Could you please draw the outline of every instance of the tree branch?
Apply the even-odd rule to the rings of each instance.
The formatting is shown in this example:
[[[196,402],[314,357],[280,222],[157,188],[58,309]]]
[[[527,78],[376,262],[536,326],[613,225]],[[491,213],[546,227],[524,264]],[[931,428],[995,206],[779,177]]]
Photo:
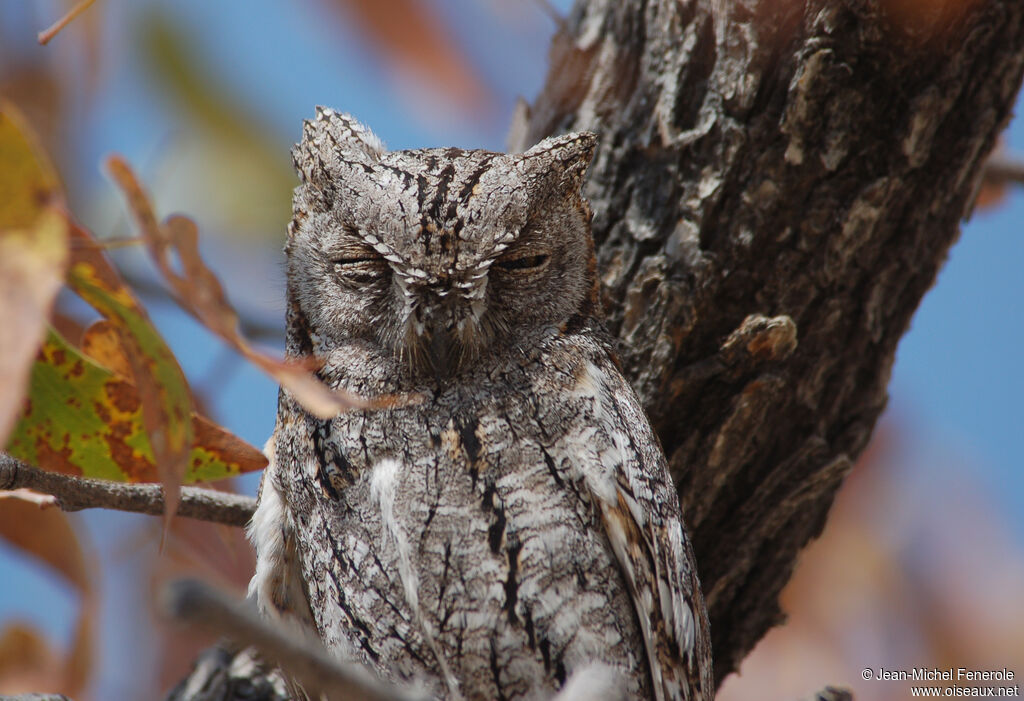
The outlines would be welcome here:
[[[996,184],[1012,183],[1017,184],[1024,184],[1024,161],[1009,154],[995,153],[985,163],[984,176],[986,181]]]
[[[240,333],[247,339],[257,342],[283,346],[284,334],[284,323],[270,323],[247,309],[236,309]],[[156,303],[170,305],[182,308],[181,303],[168,288],[148,274],[126,268],[120,271],[122,276],[134,290],[146,299],[147,303]]]
[[[353,701],[411,701],[422,698],[383,683],[361,667],[344,663],[332,657],[323,646],[306,639],[293,638],[265,621],[252,609],[234,601],[203,583],[192,580],[181,580],[166,586],[162,602],[167,613],[177,620],[202,627],[258,649],[266,659],[273,660],[292,678],[299,682],[309,697],[316,698],[320,692],[332,699],[347,699]]]
[[[26,488],[55,496],[62,511],[71,512],[93,508],[104,508],[162,516],[164,512],[163,488],[157,484],[132,484],[85,478],[44,471],[26,464],[0,451],[0,490]],[[256,501],[250,497],[203,488],[186,486],[182,488],[181,501],[177,512],[178,516],[242,527],[251,519]]]

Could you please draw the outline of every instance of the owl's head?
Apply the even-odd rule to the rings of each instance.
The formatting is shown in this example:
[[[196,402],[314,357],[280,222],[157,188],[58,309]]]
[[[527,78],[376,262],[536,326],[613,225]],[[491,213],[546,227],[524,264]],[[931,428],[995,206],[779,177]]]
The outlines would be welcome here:
[[[296,189],[286,251],[288,255],[290,352],[324,353],[347,343],[369,344],[400,359],[411,371],[449,375],[490,349],[510,346],[596,312],[596,284],[589,210],[581,194],[582,179],[595,147],[594,134],[580,133],[546,139],[522,155],[450,148],[389,152],[372,133],[349,116],[318,107],[316,119],[305,122],[302,140],[292,152],[301,183]]]

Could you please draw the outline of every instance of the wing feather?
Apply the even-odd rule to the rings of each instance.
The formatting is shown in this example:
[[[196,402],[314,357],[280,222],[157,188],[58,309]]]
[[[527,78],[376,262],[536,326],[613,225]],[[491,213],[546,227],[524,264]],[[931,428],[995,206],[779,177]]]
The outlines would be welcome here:
[[[616,448],[604,454],[615,458],[614,464],[603,464],[600,469],[584,470],[591,493],[600,507],[605,532],[628,585],[644,641],[655,697],[659,701],[693,701],[712,698],[709,631],[703,601],[692,565],[693,557],[679,514],[678,500],[662,451],[633,392],[617,372],[605,371],[593,364],[588,364],[586,385],[593,392],[595,416]],[[610,498],[609,481],[614,480],[614,497]]]

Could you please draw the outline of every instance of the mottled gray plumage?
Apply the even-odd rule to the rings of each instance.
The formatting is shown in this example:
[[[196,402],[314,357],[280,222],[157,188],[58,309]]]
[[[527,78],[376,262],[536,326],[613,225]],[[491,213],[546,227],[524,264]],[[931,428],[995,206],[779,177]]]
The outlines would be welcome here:
[[[595,144],[593,134],[550,138],[521,155],[442,149],[391,152],[352,118],[320,108],[293,154],[300,177],[288,239],[288,354],[319,358],[324,381],[366,397],[400,397],[393,408],[349,412],[326,421],[315,419],[282,390],[271,455],[251,533],[259,556],[252,588],[264,611],[315,631],[339,655],[361,661],[386,679],[416,683],[438,697],[482,699],[549,698],[565,687],[592,690],[596,679],[615,680],[607,695],[664,699],[710,699],[713,693],[707,620],[690,549],[663,454],[634,394],[620,373],[598,316],[597,283],[587,206],[579,190]]]

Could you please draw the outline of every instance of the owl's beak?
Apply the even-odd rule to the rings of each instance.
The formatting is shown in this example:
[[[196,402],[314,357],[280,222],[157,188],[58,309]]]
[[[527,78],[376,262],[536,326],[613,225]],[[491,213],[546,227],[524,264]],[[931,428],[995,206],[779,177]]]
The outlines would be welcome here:
[[[458,364],[459,354],[455,348],[456,340],[453,334],[443,324],[439,324],[431,332],[427,348],[427,354],[430,365],[436,375],[440,377],[449,376]]]
[[[421,342],[425,357],[435,376],[440,379],[449,378],[464,367],[476,354],[474,324],[465,309],[461,309],[455,304],[434,309],[435,314],[427,320]]]
[[[421,299],[414,312],[415,320],[410,329],[414,335],[408,340],[415,344],[417,352],[410,354],[410,358],[420,371],[427,370],[440,379],[449,378],[463,367],[476,353],[476,327],[470,303],[457,291],[447,286],[431,289]]]

